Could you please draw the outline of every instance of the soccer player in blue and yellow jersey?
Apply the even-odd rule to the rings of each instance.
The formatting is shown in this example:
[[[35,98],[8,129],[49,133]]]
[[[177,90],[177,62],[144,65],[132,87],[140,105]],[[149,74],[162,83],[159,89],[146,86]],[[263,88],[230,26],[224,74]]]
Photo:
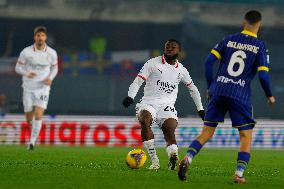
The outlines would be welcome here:
[[[269,105],[275,103],[275,99],[272,94],[268,75],[269,67],[269,58],[265,43],[257,38],[257,34],[261,24],[261,13],[257,11],[253,10],[245,14],[243,25],[244,29],[241,33],[230,35],[222,40],[220,43],[215,46],[207,58],[205,63],[206,73],[206,78],[208,86],[208,93],[210,98],[205,115],[203,129],[201,133],[191,144],[184,159],[180,163],[178,174],[180,180],[187,180],[187,171],[192,159],[200,150],[207,141],[212,137],[219,122],[223,122],[225,115],[228,111],[232,122],[232,126],[239,130],[240,140],[240,150],[238,154],[236,170],[234,177],[234,183],[245,183],[246,181],[243,175],[250,159],[250,155],[252,136],[252,130],[255,125],[252,111],[250,83],[257,72],[262,87],[268,100]],[[217,74],[213,79],[213,68],[212,64],[219,59],[219,66]]]

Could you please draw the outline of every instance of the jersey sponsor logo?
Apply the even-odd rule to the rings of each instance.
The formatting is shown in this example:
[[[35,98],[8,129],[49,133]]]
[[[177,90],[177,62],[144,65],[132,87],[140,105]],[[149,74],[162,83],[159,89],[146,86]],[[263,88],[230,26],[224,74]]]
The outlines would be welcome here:
[[[46,67],[48,67],[48,65],[32,64],[27,64],[27,66],[31,69],[35,71],[40,71],[45,70]]]
[[[256,54],[258,53],[259,47],[258,47],[254,45],[240,43],[232,41],[228,41],[227,46],[228,47],[236,49],[238,49],[252,52]]]
[[[244,87],[246,82],[245,81],[245,80],[240,79],[236,81],[232,79],[228,78],[224,76],[218,76],[217,78],[217,82],[226,83],[224,84],[231,83],[237,85],[241,85],[239,86]]]
[[[158,70],[162,75],[162,72],[159,68]]]
[[[159,88],[159,90],[164,91],[169,94],[173,92],[177,87],[176,85],[172,84],[171,84],[168,82],[164,82],[160,80],[157,81],[157,85]]]

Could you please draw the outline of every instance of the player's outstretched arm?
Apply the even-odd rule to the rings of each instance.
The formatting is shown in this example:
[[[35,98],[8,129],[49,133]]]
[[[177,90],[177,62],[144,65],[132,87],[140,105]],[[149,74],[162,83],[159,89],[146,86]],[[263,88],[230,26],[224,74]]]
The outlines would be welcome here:
[[[139,90],[139,89],[143,83],[144,82],[144,78],[143,80],[142,78],[137,76],[133,82],[130,86],[128,92],[128,96],[125,98],[124,99],[122,103],[125,108],[129,107],[130,105],[134,103],[134,99],[137,94]]]
[[[204,109],[202,103],[200,94],[197,87],[194,84],[191,78],[187,69],[184,69],[182,75],[183,75],[182,80],[182,82],[186,85],[193,100],[197,108],[198,114],[202,119],[203,121],[204,119],[205,114]]]
[[[212,84],[213,80],[213,63],[219,59],[214,55],[211,52],[207,57],[205,63],[205,75],[207,83],[207,89],[209,89],[211,84]]]
[[[270,104],[274,104],[275,103],[275,99],[273,95],[272,94],[271,88],[270,85],[270,81],[269,77],[268,70],[262,70],[258,72],[258,76],[262,87],[268,100],[269,105]]]
[[[201,118],[203,121],[204,119],[205,113],[202,103],[200,94],[197,87],[195,86],[193,82],[191,82],[191,84],[187,86],[189,90],[191,96],[197,108],[198,114]]]

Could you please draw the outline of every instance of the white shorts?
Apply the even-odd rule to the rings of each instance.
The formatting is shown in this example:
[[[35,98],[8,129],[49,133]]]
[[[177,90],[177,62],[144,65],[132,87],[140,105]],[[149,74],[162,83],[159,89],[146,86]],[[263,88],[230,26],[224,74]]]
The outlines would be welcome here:
[[[148,111],[151,113],[153,121],[157,123],[160,128],[161,128],[163,124],[167,119],[172,118],[176,120],[178,122],[177,112],[174,106],[172,105],[158,105],[148,104],[141,102],[142,103],[137,103],[136,108],[136,115],[138,116],[141,111],[144,110]]]
[[[48,102],[49,98],[49,90],[45,89],[43,89],[41,90],[31,91],[23,90],[23,98],[24,112],[29,112],[33,111],[35,105],[36,106],[40,107],[46,110]]]

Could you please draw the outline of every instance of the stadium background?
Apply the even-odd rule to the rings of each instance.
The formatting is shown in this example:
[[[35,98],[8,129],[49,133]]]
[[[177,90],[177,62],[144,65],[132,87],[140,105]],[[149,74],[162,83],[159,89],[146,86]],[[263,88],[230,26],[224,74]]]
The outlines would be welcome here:
[[[131,145],[131,140],[138,141],[139,137],[139,128],[134,118],[134,106],[125,110],[120,103],[127,94],[128,88],[138,71],[147,60],[162,53],[165,41],[169,38],[175,38],[181,41],[183,45],[183,52],[180,58],[184,66],[188,69],[202,96],[205,105],[205,97],[204,60],[212,47],[226,35],[241,31],[241,23],[244,13],[251,8],[258,9],[263,13],[263,20],[264,26],[258,36],[267,43],[271,60],[270,71],[273,92],[276,97],[277,103],[272,107],[268,106],[263,92],[257,78],[252,82],[254,111],[255,116],[259,122],[254,143],[255,147],[284,148],[284,123],[283,119],[284,91],[283,79],[284,65],[283,45],[284,21],[283,0],[254,0],[250,1],[240,0],[231,1],[219,0],[206,1],[180,0],[133,1],[127,0],[0,0],[0,68],[1,120],[0,124],[1,138],[0,142],[4,144],[22,144],[27,140],[29,129],[25,124],[23,117],[21,77],[15,74],[14,69],[17,57],[23,48],[33,43],[33,27],[40,25],[47,25],[49,36],[48,44],[57,50],[59,57],[59,73],[53,84],[48,107],[46,121],[47,134],[42,130],[40,142],[44,144],[82,144],[82,134],[86,125],[93,130],[86,134],[86,143],[90,145],[119,145],[126,146]],[[185,87],[181,86],[176,105],[180,117],[183,117],[177,135],[181,145],[186,146],[199,131],[202,123],[196,116],[196,109]],[[213,147],[235,147],[239,144],[237,137],[234,142],[225,140],[227,136],[234,136],[237,132],[231,130],[227,120],[225,125],[220,130]],[[158,139],[158,144],[163,145],[163,139],[159,130],[155,128],[155,133]],[[142,94],[141,89],[136,100],[136,103]],[[51,133],[52,127],[56,132]]]

